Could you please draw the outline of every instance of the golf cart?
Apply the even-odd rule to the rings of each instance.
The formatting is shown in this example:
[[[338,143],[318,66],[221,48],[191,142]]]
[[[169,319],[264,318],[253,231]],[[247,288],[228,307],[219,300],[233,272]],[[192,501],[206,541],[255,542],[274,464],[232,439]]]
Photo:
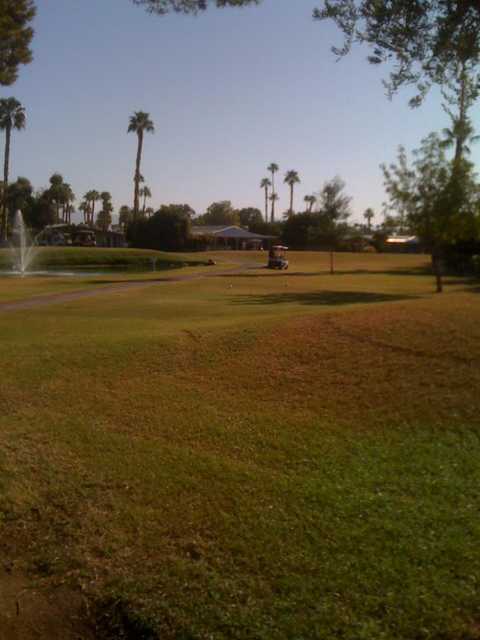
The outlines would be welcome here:
[[[284,270],[288,269],[289,263],[286,257],[286,252],[288,251],[288,247],[280,245],[276,245],[271,247],[269,254],[268,265],[266,266],[270,269],[279,269]]]

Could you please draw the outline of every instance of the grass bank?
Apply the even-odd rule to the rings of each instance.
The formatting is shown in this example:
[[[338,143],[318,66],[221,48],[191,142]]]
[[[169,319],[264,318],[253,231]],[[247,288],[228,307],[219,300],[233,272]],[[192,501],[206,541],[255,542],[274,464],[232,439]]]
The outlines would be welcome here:
[[[204,262],[201,257],[190,254],[182,254],[136,249],[70,247],[39,247],[35,252],[31,267],[32,269],[55,268],[91,268],[100,267],[123,268],[151,268],[154,261],[157,268],[175,268],[190,265],[195,265]],[[0,268],[10,267],[12,258],[9,250],[0,250]]]

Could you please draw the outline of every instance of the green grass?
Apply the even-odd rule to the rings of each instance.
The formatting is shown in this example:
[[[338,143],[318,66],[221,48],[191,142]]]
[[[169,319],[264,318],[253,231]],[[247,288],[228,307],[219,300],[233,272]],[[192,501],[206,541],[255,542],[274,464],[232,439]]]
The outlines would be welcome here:
[[[157,251],[136,249],[104,248],[69,247],[39,247],[35,252],[31,267],[32,269],[55,268],[62,268],[66,267],[73,268],[115,267],[124,268],[151,268],[153,259],[155,259],[157,268],[172,268],[189,264],[196,264],[203,261],[201,255],[169,253]],[[0,268],[7,268],[11,263],[11,252],[4,248],[0,253]]]
[[[327,255],[294,253],[289,273],[273,273],[258,269],[206,279],[152,284],[128,291],[0,315],[2,387],[0,401],[0,544],[5,556],[47,588],[66,583],[88,595],[98,634],[118,637],[129,628],[131,638],[236,639],[475,640],[479,638],[480,522],[478,511],[479,464],[480,298],[475,285],[451,279],[443,296],[432,295],[433,281],[423,270],[425,257],[338,255],[339,275],[329,276]],[[218,254],[224,263],[264,257]]]

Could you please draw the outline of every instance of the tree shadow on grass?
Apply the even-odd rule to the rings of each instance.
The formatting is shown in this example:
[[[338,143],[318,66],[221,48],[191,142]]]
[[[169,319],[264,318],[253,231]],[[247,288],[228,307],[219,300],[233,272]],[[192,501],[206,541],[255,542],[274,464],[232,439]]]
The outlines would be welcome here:
[[[288,292],[275,294],[255,295],[240,295],[231,299],[233,304],[244,305],[264,305],[287,304],[296,304],[322,306],[336,306],[356,304],[362,304],[399,301],[418,299],[421,296],[411,295],[387,294],[357,291],[319,291],[321,292],[293,293]]]
[[[329,270],[302,272],[264,270],[260,273],[243,273],[219,274],[218,277],[225,278],[251,278],[274,277],[285,277],[289,278],[296,277],[314,277],[330,275],[337,277],[353,275],[382,275],[405,276],[432,276],[431,269],[427,268],[420,267],[416,268],[403,268],[387,270],[383,269],[376,270],[370,269],[343,270],[339,269],[334,274],[330,274]]]

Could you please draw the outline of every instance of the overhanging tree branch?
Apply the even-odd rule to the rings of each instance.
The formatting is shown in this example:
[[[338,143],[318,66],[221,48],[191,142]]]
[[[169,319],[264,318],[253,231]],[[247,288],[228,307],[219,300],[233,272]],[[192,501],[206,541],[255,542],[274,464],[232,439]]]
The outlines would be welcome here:
[[[221,8],[228,7],[239,7],[254,4],[259,4],[262,0],[133,0],[134,4],[143,6],[151,13],[160,15],[164,15],[173,12],[188,14],[196,14],[207,9],[211,5]]]

